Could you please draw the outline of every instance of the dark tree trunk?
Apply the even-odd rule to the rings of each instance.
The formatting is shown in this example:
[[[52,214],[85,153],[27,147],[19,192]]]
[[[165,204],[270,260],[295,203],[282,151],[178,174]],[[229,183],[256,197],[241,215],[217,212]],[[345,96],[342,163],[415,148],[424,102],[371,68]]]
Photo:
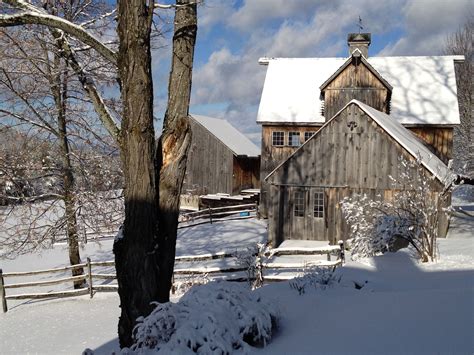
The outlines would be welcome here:
[[[183,179],[185,175],[187,154],[190,145],[191,133],[188,122],[189,106],[191,90],[194,49],[197,31],[197,15],[195,1],[191,0],[178,0],[176,5],[189,5],[187,6],[178,6],[175,13],[172,60],[168,91],[168,104],[164,119],[163,130],[157,151],[157,169],[160,173],[159,180],[159,223],[160,227],[158,260],[161,273],[160,278],[162,282],[159,288],[159,302],[168,302],[174,265],[179,209],[179,201]]]
[[[51,81],[51,89],[54,99],[57,112],[58,126],[58,133],[63,184],[63,198],[65,206],[66,234],[67,234],[69,259],[71,265],[76,265],[81,263],[78,239],[78,232],[75,207],[74,178],[70,156],[70,152],[69,143],[67,135],[66,118],[67,82],[67,74],[66,69],[62,66],[60,57],[55,54],[53,71]],[[77,268],[72,270],[72,276],[82,275],[84,271],[83,268]],[[82,288],[85,282],[84,280],[74,281],[74,288]]]
[[[118,7],[118,28],[120,43],[118,62],[124,108],[120,141],[125,182],[125,219],[123,227],[123,238],[115,242],[114,249],[121,307],[121,314],[119,322],[119,338],[121,348],[133,345],[132,331],[139,316],[147,316],[153,308],[150,303],[154,301],[168,302],[174,264],[180,191],[185,172],[186,156],[189,144],[188,112],[190,98],[192,66],[197,27],[196,5],[180,6],[176,9],[172,65],[170,76],[168,108],[165,117],[162,137],[155,153],[153,122],[153,96],[151,74],[150,36],[152,11],[143,0],[121,0]],[[189,0],[180,0],[177,5],[190,4]]]
[[[120,43],[118,61],[118,66],[121,83],[121,92],[123,103],[123,112],[120,141],[122,162],[125,181],[125,220],[123,226],[123,238],[114,243],[115,261],[119,290],[121,313],[118,326],[120,347],[129,347],[133,344],[132,331],[138,317],[148,315],[153,308],[150,303],[157,300],[159,280],[156,258],[158,220],[157,195],[157,182],[155,178],[153,111],[153,91],[151,70],[150,33],[153,10],[153,2],[148,3],[144,0],[118,0],[118,31]]]

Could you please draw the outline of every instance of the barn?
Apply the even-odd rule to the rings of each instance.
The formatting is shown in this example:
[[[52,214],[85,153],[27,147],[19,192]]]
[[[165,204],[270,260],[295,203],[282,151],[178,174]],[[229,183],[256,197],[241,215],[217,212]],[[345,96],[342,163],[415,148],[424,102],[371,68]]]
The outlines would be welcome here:
[[[292,154],[337,112],[354,98],[388,115],[420,138],[428,148],[446,164],[452,158],[453,128],[460,123],[457,92],[455,66],[464,60],[464,56],[368,57],[371,38],[369,33],[348,34],[349,57],[343,58],[261,58],[258,63],[268,66],[256,122],[262,126],[261,169],[261,190],[260,213],[264,218],[268,217],[269,185],[264,178]]]
[[[434,177],[431,188],[432,192],[431,198],[440,199],[444,191],[445,181],[451,174],[445,164],[435,155],[410,131],[388,115],[357,100],[352,100],[337,113],[285,161],[269,174],[265,181],[270,185],[269,218],[269,239],[273,245],[279,245],[283,240],[292,239],[327,240],[334,243],[349,236],[349,229],[343,217],[339,202],[344,198],[356,194],[365,194],[375,199],[377,196],[390,201],[398,189],[405,188],[395,184],[389,176],[396,177],[400,174],[399,156],[409,160],[420,160],[427,177]],[[447,234],[447,218],[443,210],[439,210],[439,232],[442,237]],[[443,200],[447,207],[450,203],[449,196]]]
[[[188,153],[187,168],[182,190],[184,194],[198,195],[219,193],[230,194],[239,194],[242,189],[260,188],[260,149],[226,120],[191,114],[190,119],[190,125],[192,133],[192,140],[190,149]]]
[[[349,57],[343,58],[261,58],[258,63],[268,66],[256,122],[262,126],[260,215],[268,220],[270,237],[275,245],[286,239],[312,239],[333,241],[344,239],[347,227],[338,208],[340,199],[357,191],[363,191],[370,195],[392,196],[394,188],[388,185],[388,175],[396,173],[396,157],[402,156],[412,159],[417,151],[426,153],[424,164],[427,174],[435,174],[429,168],[433,163],[443,169],[452,157],[453,128],[460,123],[456,81],[456,65],[465,59],[461,56],[386,57],[369,57],[370,33],[348,34]],[[446,216],[441,216],[440,235],[445,235],[447,224]],[[439,193],[442,183],[433,183],[433,196]],[[410,140],[411,151],[402,143]],[[377,161],[379,165],[371,166]]]

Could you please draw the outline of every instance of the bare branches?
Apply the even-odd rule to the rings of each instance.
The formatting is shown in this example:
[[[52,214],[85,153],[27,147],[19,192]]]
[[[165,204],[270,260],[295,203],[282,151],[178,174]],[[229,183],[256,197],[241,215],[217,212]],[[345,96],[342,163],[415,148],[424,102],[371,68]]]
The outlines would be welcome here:
[[[23,24],[33,24],[42,25],[61,30],[76,38],[85,44],[90,46],[93,48],[105,58],[115,65],[117,64],[117,56],[116,52],[106,46],[97,38],[82,27],[60,17],[48,14],[43,10],[21,0],[4,0],[4,2],[16,8],[24,10],[23,12],[11,15],[0,15],[0,27],[6,27],[15,26]]]

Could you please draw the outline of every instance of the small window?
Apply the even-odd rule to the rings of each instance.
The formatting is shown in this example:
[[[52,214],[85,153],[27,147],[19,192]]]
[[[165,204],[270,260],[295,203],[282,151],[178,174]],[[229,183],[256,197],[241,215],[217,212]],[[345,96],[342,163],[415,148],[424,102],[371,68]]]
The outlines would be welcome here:
[[[316,218],[324,218],[324,192],[322,189],[315,192],[314,191],[313,210],[313,216]]]
[[[288,143],[289,146],[291,146],[295,147],[300,146],[300,133],[298,132],[289,132]]]
[[[305,206],[305,192],[303,191],[295,191],[294,196],[294,216],[301,217],[303,217],[305,212],[304,210]]]
[[[314,131],[308,131],[304,133],[304,140],[305,142],[311,138],[315,133]]]
[[[273,132],[272,133],[272,145],[275,146],[284,146],[284,140],[285,136],[284,132],[280,131],[275,131]]]

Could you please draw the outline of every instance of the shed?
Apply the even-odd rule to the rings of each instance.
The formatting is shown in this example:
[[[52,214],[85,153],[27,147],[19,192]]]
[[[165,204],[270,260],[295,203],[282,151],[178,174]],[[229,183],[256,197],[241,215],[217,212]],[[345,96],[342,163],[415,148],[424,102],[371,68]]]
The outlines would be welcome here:
[[[191,114],[190,119],[190,125],[192,132],[192,141],[188,156],[186,172],[182,192],[196,195],[217,193],[238,194],[243,189],[260,188],[260,149],[226,120]]]
[[[402,156],[407,159],[420,159],[425,173],[434,177],[431,198],[439,198],[444,186],[444,179],[449,177],[450,173],[445,164],[435,155],[412,133],[394,118],[357,100],[352,100],[327,122],[308,140],[265,178],[270,187],[268,216],[269,230],[269,238],[275,246],[288,239],[328,240],[333,243],[346,237],[349,231],[343,217],[339,202],[345,197],[358,193],[364,193],[373,198],[379,195],[384,199],[390,200],[396,191],[405,187],[394,185],[389,176],[398,176],[399,170],[398,158]],[[447,231],[447,217],[444,211],[439,211],[439,228],[440,236],[445,236]],[[446,205],[450,204],[449,194],[445,201]]]

